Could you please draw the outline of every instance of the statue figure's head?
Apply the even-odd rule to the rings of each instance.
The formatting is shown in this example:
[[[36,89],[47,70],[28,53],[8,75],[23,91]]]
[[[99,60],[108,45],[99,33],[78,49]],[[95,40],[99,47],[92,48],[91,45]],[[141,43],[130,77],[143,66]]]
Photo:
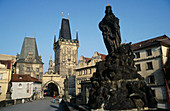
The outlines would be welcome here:
[[[106,6],[105,14],[107,15],[108,14],[112,13],[112,11],[111,6]]]

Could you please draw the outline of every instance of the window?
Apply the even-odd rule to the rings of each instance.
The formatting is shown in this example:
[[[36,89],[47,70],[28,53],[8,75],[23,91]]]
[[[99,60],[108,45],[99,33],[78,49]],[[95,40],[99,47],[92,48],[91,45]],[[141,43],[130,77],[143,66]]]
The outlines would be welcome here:
[[[155,82],[154,76],[152,75],[153,76],[148,76],[148,84],[154,84]]]
[[[151,49],[147,50],[146,49],[147,55],[147,56],[151,56],[152,54],[152,53]]]
[[[79,71],[79,76],[83,75],[82,74],[82,71]]]
[[[152,62],[147,62],[147,70],[152,70],[153,68]]]
[[[20,83],[19,82],[18,88],[22,88],[22,84]]]
[[[134,57],[139,58],[140,58],[140,52],[136,52],[135,54],[136,56]]]
[[[22,79],[24,77],[20,76],[19,79]]]
[[[141,71],[141,69],[140,64],[136,64],[137,71]]]
[[[36,68],[36,72],[39,72],[39,68]]]
[[[27,72],[30,72],[30,67],[27,67]]]
[[[36,78],[39,79],[39,75],[36,75]]]
[[[92,70],[90,68],[89,71],[90,75],[92,72]]]
[[[0,74],[0,80],[2,80],[2,78],[3,74],[1,72]]]
[[[87,70],[84,70],[84,75],[88,74],[87,73]]]

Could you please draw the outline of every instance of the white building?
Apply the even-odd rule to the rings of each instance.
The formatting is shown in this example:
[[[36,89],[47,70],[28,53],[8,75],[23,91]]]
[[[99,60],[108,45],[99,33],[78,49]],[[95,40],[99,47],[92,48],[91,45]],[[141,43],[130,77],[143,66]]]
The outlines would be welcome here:
[[[37,99],[35,98],[40,98],[42,97],[41,86],[41,82],[39,80],[28,75],[20,74],[13,74],[12,77],[12,89],[11,87],[12,93],[12,99],[25,99],[29,98],[28,99],[32,98]]]
[[[142,75],[145,79],[145,80],[149,87],[150,86],[153,91],[155,97],[158,102],[158,108],[168,109],[168,100],[170,103],[169,98],[169,90],[168,86],[165,81],[165,73],[163,70],[163,68],[168,58],[168,51],[170,47],[170,39],[165,35],[158,37],[140,42],[136,43],[132,45],[132,48],[136,56],[134,60],[138,73]]]

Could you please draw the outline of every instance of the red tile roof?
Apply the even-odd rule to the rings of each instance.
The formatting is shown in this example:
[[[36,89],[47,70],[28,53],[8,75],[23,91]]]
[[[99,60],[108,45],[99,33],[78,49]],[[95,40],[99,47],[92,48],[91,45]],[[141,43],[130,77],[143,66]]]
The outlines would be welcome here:
[[[43,83],[37,79],[26,74],[13,74],[12,77],[12,82],[34,82]]]
[[[170,40],[168,36],[164,35],[162,36],[161,36],[154,38],[150,39],[140,42],[133,44],[132,45],[132,50],[135,50],[133,51],[137,50],[148,47],[154,45],[159,45],[160,42],[165,44],[170,45]]]
[[[7,69],[10,69],[12,64],[12,60],[0,60],[0,63],[6,65],[7,65]]]
[[[97,52],[98,55],[102,57],[100,58],[103,60],[105,60],[107,55],[103,54]],[[88,63],[92,60],[92,58],[88,58],[83,56],[83,59],[85,59],[85,62]]]
[[[102,60],[105,60],[107,55],[103,54],[97,52],[98,55],[100,55]]]
[[[92,58],[83,57],[84,60],[85,58],[85,62],[88,63],[91,59]]]

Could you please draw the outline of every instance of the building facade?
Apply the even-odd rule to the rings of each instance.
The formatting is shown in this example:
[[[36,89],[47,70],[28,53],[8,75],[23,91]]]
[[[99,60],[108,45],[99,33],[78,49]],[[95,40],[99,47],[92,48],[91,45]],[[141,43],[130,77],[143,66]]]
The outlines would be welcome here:
[[[132,48],[136,56],[134,60],[138,73],[143,76],[148,86],[150,86],[153,91],[153,93],[155,97],[158,102],[158,108],[168,109],[169,94],[169,89],[166,88],[167,84],[165,82],[165,74],[163,70],[163,68],[168,58],[168,53],[170,46],[170,38],[165,35],[158,37],[144,41],[136,43],[132,45]]]
[[[144,41],[136,43],[132,45],[132,50],[134,51],[135,55],[135,60],[134,58],[136,68],[138,72],[145,80],[148,86],[150,86],[153,91],[153,93],[155,97],[158,102],[158,108],[164,109],[168,109],[169,107],[168,102],[169,104],[169,96],[170,92],[167,81],[165,77],[165,73],[164,68],[165,70],[165,64],[168,64],[167,60],[168,60],[169,53],[170,47],[170,38],[165,35],[158,37]],[[84,65],[82,64],[80,65],[81,61],[91,61],[91,58],[85,58],[81,57],[79,61],[78,68],[75,70],[77,71],[76,78],[76,94],[79,94],[81,90],[81,100],[82,104],[87,104],[88,100],[89,88],[90,90],[91,85],[89,79],[84,79],[88,81],[81,81],[81,83],[82,83],[80,87],[80,83],[79,79],[80,77],[83,78],[84,76],[85,75],[80,72],[83,72],[87,67],[88,69],[88,65]],[[80,66],[83,66],[85,67],[81,69]],[[166,76],[168,77],[167,71],[169,70],[166,71]],[[91,62],[87,62],[85,63],[89,63]],[[94,69],[96,68],[94,67],[93,67]]]
[[[15,73],[18,74],[27,74],[31,76],[32,77],[39,79],[41,81],[42,81],[43,69],[43,64],[42,60],[40,55],[39,57],[38,50],[36,42],[36,39],[34,38],[29,37],[25,37],[22,47],[21,52],[20,54],[17,54],[17,60],[15,66]]]
[[[66,76],[68,77],[69,81],[69,94],[74,95],[75,95],[75,77],[76,73],[74,69],[76,68],[78,61],[78,49],[79,45],[78,36],[78,31],[76,34],[76,39],[72,39],[71,34],[70,26],[69,23],[69,19],[67,19],[63,18],[62,21],[59,37],[57,41],[56,40],[56,36],[54,36],[54,43],[55,61],[55,73],[56,73],[62,77],[62,78],[66,78]]]
[[[0,101],[6,100],[10,99],[10,87],[11,87],[10,83],[13,70],[13,64],[14,64],[16,60],[16,56],[8,55],[0,54]]]
[[[82,89],[81,88],[81,82],[83,81],[90,80],[90,79],[96,71],[96,67],[95,67],[97,62],[105,60],[106,55],[98,53],[99,52],[95,52],[93,56],[91,57],[93,58],[86,58],[88,57],[81,56],[76,69],[76,85],[75,83],[76,89],[76,95],[79,95],[80,94]]]
[[[37,99],[42,98],[42,93],[41,86],[42,82],[37,79],[32,77],[28,75],[22,74],[13,74],[12,77],[12,86],[11,91],[12,89],[12,94],[11,96],[13,100],[20,99]]]

